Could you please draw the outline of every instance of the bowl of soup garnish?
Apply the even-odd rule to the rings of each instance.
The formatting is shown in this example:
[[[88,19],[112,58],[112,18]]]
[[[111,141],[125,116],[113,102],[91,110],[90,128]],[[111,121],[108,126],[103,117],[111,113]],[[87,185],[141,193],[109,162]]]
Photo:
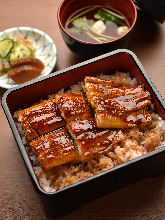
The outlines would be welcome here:
[[[132,0],[91,0],[87,1],[81,0],[73,0],[71,1],[63,0],[59,7],[57,17],[62,36],[67,46],[76,54],[81,57],[86,58],[92,57],[117,49],[122,48],[126,48],[130,39],[132,32],[136,22],[137,16],[137,11],[135,6]]]

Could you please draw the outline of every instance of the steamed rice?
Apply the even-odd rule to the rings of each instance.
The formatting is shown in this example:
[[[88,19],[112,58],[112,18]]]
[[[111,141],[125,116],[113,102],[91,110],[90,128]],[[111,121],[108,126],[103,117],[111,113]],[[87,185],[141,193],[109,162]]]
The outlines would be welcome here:
[[[36,157],[33,153],[29,146],[26,139],[22,132],[21,133],[23,142],[29,155],[33,165],[34,170],[39,182],[41,188],[47,192],[51,192],[56,191],[63,188],[87,178],[126,162],[136,158],[154,150],[164,146],[165,144],[165,123],[159,115],[152,113],[153,120],[151,124],[140,128],[136,127],[123,130],[126,137],[126,141],[123,141],[115,146],[114,151],[100,156],[85,163],[73,164],[67,164],[61,165],[55,168],[48,172],[44,172],[41,167]],[[106,80],[114,80],[118,82],[123,82],[132,87],[133,86],[137,85],[136,79],[131,79],[130,75],[125,73],[118,73],[108,76],[103,74],[96,76]],[[80,82],[78,85],[74,85],[67,92],[81,93],[81,87]],[[59,93],[64,93],[64,88],[58,92]],[[53,94],[48,97],[49,99],[55,96]],[[17,128],[21,131],[20,127]]]

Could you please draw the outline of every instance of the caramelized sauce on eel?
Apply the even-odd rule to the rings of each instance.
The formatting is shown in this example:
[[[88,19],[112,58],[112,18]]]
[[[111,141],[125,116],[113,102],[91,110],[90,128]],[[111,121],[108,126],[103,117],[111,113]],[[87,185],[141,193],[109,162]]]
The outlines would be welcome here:
[[[78,94],[71,93],[67,94],[60,94],[55,96],[57,104],[60,110],[62,117],[68,122],[78,119],[86,119],[92,117],[92,112],[90,107],[86,101],[84,96],[82,94]]]
[[[58,108],[57,107],[56,100],[54,99],[52,99],[45,102],[36,105],[26,109],[18,112],[17,114],[18,120],[22,125],[23,129],[24,127],[25,134],[29,141],[33,140],[33,139],[38,137],[49,132],[59,128],[65,125],[65,121],[64,120],[61,116]]]
[[[83,120],[73,121],[68,124],[67,127],[75,142],[82,162],[84,162],[113,150],[114,146],[114,145],[123,140],[124,140],[124,136],[121,130],[117,130],[103,129],[97,128],[96,124],[94,119],[90,119],[86,120]]]
[[[85,83],[83,87],[86,93],[88,101],[94,110],[97,127],[102,128],[123,128],[121,129],[137,126],[144,126],[152,122],[152,118],[148,110],[151,105],[150,97],[150,93],[146,90],[145,92],[142,85],[135,86],[130,88],[125,85],[118,87],[114,87],[114,83],[109,81],[107,85],[104,81],[94,80],[93,76],[91,81],[90,77],[85,77]]]
[[[39,138],[31,142],[30,143],[31,149],[32,147],[34,153],[38,156],[38,159],[41,165],[45,170],[49,170],[59,165],[67,163],[71,161],[76,162],[80,161],[79,156],[76,151],[75,145],[66,128],[65,128],[58,131],[56,131],[52,133]]]
[[[122,129],[137,126],[145,126],[150,123],[151,123],[152,119],[149,109],[151,105],[150,94],[142,85],[137,85],[132,87],[126,83],[122,82],[118,82],[111,80],[106,80],[87,76],[82,84],[83,90],[81,94],[70,93],[64,94],[57,94],[54,98],[39,104],[23,110],[17,113],[18,121],[22,124],[25,134],[29,141],[29,144],[39,161],[42,168],[46,171],[48,171],[57,166],[68,163],[84,163],[87,161],[113,150],[115,145],[125,140],[125,139]]]

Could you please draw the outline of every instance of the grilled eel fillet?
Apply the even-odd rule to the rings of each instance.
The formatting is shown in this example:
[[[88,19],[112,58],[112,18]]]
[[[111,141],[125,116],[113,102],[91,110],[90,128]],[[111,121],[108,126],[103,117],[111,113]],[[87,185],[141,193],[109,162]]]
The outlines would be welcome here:
[[[118,82],[114,80],[106,80],[95,77],[87,76],[85,78],[85,83],[89,82],[90,83],[99,84],[107,86],[118,87],[122,87],[127,85],[126,83],[122,81]]]
[[[96,124],[94,119],[92,118],[93,119],[81,120],[73,121],[68,124],[67,127],[76,144],[78,153],[79,153],[81,161],[84,162],[113,150],[114,146],[114,145],[123,140],[124,140],[124,136],[121,130],[103,129],[97,128]]]
[[[68,122],[78,119],[87,119],[92,117],[92,112],[90,107],[86,101],[84,96],[82,94],[78,94],[71,93],[67,94],[61,94],[55,95],[56,103],[57,101],[57,106],[59,107],[62,117]]]
[[[102,97],[108,99],[116,98],[117,97],[129,95],[134,95],[144,90],[143,86],[141,85],[136,86],[129,88],[125,87],[115,88],[117,87],[106,86],[99,84],[90,83],[86,83],[85,86],[86,95],[88,100],[91,100],[93,96]]]
[[[114,87],[115,84],[105,83],[106,80],[94,79],[93,76],[91,81],[89,77],[85,77],[85,84],[83,87],[86,93],[88,101],[91,105],[95,112],[95,118],[97,127],[102,128],[126,128],[135,126],[139,125],[140,126],[144,126],[152,122],[152,118],[150,114],[149,115],[148,109],[151,105],[150,97],[150,93],[148,91],[144,91],[144,89],[142,85],[135,86],[131,88],[125,87],[127,86],[121,87]]]
[[[50,99],[52,100],[49,100],[31,107],[18,112],[17,115],[18,120],[21,124],[29,141],[30,141],[40,136],[56,129],[64,126],[65,124],[65,122],[61,116],[56,104],[56,100],[54,99]]]
[[[66,128],[62,129],[54,132],[47,135],[45,135],[29,143],[33,151],[36,155],[37,156],[41,166],[46,170],[48,171],[54,167],[58,166],[59,165],[67,163],[71,161],[76,162],[80,161],[79,156],[76,151],[75,145],[73,141]]]
[[[96,127],[95,119],[83,120],[78,120],[70,122],[67,126],[68,130],[65,128],[62,129],[43,136],[30,142],[30,145],[33,151],[38,158],[39,161],[44,170],[48,171],[53,168],[59,165],[65,164],[71,162],[73,163],[83,161],[81,162],[85,162],[100,155],[101,155],[113,150],[115,144],[123,140],[124,140],[124,136],[121,130],[100,129]]]

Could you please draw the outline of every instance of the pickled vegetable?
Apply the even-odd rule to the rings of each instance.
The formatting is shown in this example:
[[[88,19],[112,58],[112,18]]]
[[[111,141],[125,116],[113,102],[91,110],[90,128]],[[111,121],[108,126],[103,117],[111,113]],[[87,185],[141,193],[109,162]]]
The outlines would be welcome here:
[[[1,42],[0,40],[0,76],[6,73],[7,73],[8,77],[9,77],[17,84],[23,83],[33,79],[39,76],[44,68],[44,65],[42,61],[36,58],[35,57],[35,52],[36,50],[31,41],[28,40],[19,36],[15,37],[14,39],[10,39],[10,38],[7,34]]]
[[[10,78],[18,84],[26,82],[33,79],[41,75],[42,70],[32,65],[23,65],[18,67],[17,67],[13,69],[7,73]]]
[[[13,49],[11,50],[10,57],[10,61],[17,61],[15,60],[31,57],[35,57],[35,50],[33,50],[29,47],[23,43],[15,42],[14,45]]]
[[[20,59],[29,58],[35,58],[35,52],[36,50],[32,43],[26,39],[25,39],[20,36],[18,36],[13,39],[11,39],[7,34],[0,42],[0,76],[8,72],[12,67],[10,64],[10,62],[16,61]],[[41,67],[39,68],[44,68],[42,63],[37,65]],[[32,64],[34,65],[34,60]]]
[[[42,61],[36,58],[23,58],[25,59],[20,59],[15,61],[11,61],[10,64],[12,68],[14,68],[24,65],[32,65],[42,70],[44,69],[44,65]]]
[[[0,57],[2,58],[6,58],[10,52],[14,45],[14,41],[11,39],[5,39],[1,41],[0,42]]]

